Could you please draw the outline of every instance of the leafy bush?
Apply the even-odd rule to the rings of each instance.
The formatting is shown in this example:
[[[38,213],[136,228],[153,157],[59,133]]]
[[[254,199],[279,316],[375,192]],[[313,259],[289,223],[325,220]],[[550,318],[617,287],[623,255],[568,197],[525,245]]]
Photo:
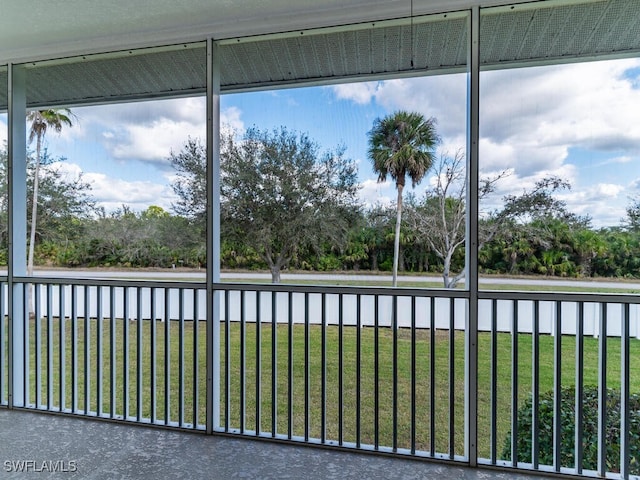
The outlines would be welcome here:
[[[598,388],[593,386],[585,386],[583,396],[583,470],[597,470],[598,438]],[[562,467],[575,467],[574,439],[575,431],[575,387],[561,389],[561,416],[560,461]],[[620,472],[620,390],[607,389],[606,466],[609,472]],[[553,465],[553,390],[540,395],[538,416],[539,416],[539,464]],[[640,394],[632,394],[629,404],[630,416],[629,435],[630,465],[630,473],[636,475],[640,474]],[[531,463],[532,419],[532,401],[530,397],[518,411],[518,436],[517,445],[518,461]],[[511,460],[511,435],[509,431],[504,443],[502,459]]]

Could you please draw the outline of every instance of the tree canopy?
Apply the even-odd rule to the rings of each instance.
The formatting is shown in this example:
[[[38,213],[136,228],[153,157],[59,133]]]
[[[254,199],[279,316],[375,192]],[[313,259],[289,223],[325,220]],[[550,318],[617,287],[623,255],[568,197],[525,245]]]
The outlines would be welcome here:
[[[265,131],[255,128],[248,129],[241,139],[232,134],[225,136],[221,157],[222,179],[221,183],[223,232],[231,238],[241,238],[263,258],[271,272],[273,282],[280,282],[280,272],[302,248],[318,249],[322,243],[327,241],[339,247],[346,239],[351,217],[357,208],[357,183],[355,162],[345,158],[343,148],[321,153],[318,145],[305,134],[293,132],[283,127],[277,130]]]

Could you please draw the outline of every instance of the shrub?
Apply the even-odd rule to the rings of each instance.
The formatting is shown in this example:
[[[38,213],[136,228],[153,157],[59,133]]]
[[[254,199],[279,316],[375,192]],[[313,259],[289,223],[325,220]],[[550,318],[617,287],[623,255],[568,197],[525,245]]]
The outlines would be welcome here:
[[[598,430],[598,388],[593,386],[585,386],[583,396],[583,461],[582,467],[586,470],[597,470]],[[562,467],[575,467],[574,439],[575,431],[575,387],[561,389],[561,416],[560,461]],[[607,471],[620,472],[620,390],[607,389],[606,460]],[[540,395],[538,416],[539,422],[539,464],[553,465],[553,390]],[[632,394],[630,398],[629,406],[630,414],[629,439],[630,461],[630,474],[640,475],[640,394]],[[532,402],[530,397],[518,411],[518,436],[517,445],[518,461],[531,463],[532,417]],[[511,435],[509,431],[504,443],[502,457],[507,460],[511,460]]]

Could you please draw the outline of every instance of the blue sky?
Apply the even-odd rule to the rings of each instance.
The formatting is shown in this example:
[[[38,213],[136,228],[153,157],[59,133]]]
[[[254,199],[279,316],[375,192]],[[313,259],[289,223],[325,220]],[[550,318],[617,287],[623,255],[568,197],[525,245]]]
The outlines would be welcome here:
[[[570,182],[574,188],[561,196],[575,213],[592,215],[594,226],[618,225],[630,198],[640,193],[640,121],[640,59],[621,60],[487,72],[481,74],[481,175],[492,175],[507,169],[509,175],[500,182],[495,196],[486,202],[485,208],[498,208],[503,195],[519,193],[547,175],[558,175]],[[359,163],[362,201],[368,204],[395,200],[395,187],[390,183],[378,184],[366,155],[367,135],[375,119],[398,109],[414,110],[436,118],[442,141],[439,151],[452,153],[466,145],[466,76],[460,75],[439,76],[224,95],[221,102],[223,123],[239,131],[251,126],[269,129],[285,125],[290,129],[306,133],[326,150],[344,144],[347,156]],[[67,160],[60,166],[73,175],[81,174],[92,184],[94,198],[109,211],[126,203],[138,211],[155,204],[169,210],[174,197],[170,185],[173,173],[167,161],[170,150],[179,151],[189,136],[204,139],[205,113],[203,98],[188,98],[168,101],[139,102],[129,104],[75,108],[76,124],[59,135],[47,134],[47,148],[51,156],[64,156]],[[420,195],[434,180],[427,177],[415,190]]]

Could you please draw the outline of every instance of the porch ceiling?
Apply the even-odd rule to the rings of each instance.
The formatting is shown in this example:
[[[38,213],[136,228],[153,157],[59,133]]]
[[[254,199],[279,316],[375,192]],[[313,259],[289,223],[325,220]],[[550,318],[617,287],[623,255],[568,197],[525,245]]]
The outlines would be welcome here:
[[[236,2],[226,0],[152,1],[140,0],[125,2],[138,8],[124,7],[124,2],[90,2],[97,9],[90,15],[85,13],[68,25],[70,31],[63,34],[56,25],[37,30],[46,23],[43,15],[54,15],[50,19],[61,20],[56,8],[66,12],[75,3],[81,13],[86,10],[86,0],[69,0],[45,3],[21,0],[17,6],[0,7],[0,55],[9,60],[30,57],[37,42],[59,40],[42,49],[53,58],[56,45],[59,52],[83,51],[78,42],[86,38],[85,55],[51,60],[34,60],[27,63],[27,100],[29,107],[98,103],[203,93],[206,87],[206,51],[204,43],[195,41],[211,35],[220,40],[221,88],[225,91],[265,88],[304,82],[326,82],[394,75],[418,75],[462,71],[466,68],[467,14],[450,10],[465,7],[477,2],[459,0],[446,2],[416,0],[410,19],[411,5],[409,1],[307,0],[292,3],[287,0]],[[595,57],[634,55],[640,53],[640,0],[581,1],[568,0],[520,3],[484,9],[481,25],[481,63],[484,68],[502,68],[525,65],[571,62]],[[153,39],[157,44],[177,42],[181,35],[185,41],[166,47],[118,51],[119,42],[129,41],[131,45]],[[15,17],[33,11],[34,38],[28,37],[30,17]],[[0,88],[0,108],[6,108],[6,88]],[[7,80],[6,68],[0,75],[0,86]],[[114,49],[115,53],[90,53]],[[136,34],[133,24],[141,26]],[[497,2],[481,2],[490,6]]]

